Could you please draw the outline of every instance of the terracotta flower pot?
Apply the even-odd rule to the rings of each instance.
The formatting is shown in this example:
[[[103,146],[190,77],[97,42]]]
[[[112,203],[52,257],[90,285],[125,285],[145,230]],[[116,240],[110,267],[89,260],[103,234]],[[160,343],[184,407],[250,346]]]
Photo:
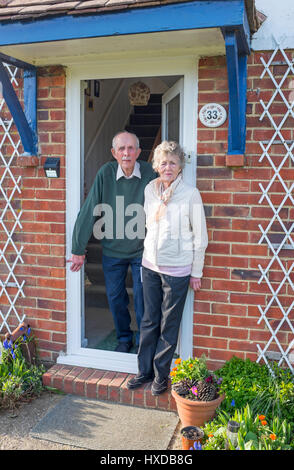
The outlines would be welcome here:
[[[224,399],[226,395],[220,395],[217,399],[210,401],[196,401],[187,399],[182,397],[173,390],[172,389],[171,393],[176,402],[178,414],[181,421],[183,427],[190,426],[203,426],[206,422],[210,420],[215,416],[215,412],[217,408]]]
[[[200,442],[198,443],[202,444],[202,440],[204,436],[204,431],[199,428],[200,427],[194,426],[188,426],[181,429],[182,441],[182,450],[189,450],[193,447],[195,442]],[[186,436],[191,432],[193,433],[194,430],[197,436],[197,437],[192,438],[190,435],[190,438]]]

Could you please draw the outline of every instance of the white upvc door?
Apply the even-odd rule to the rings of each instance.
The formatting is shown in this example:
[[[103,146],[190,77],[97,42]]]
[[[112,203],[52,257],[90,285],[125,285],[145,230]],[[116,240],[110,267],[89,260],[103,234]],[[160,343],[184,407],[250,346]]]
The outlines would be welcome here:
[[[183,109],[184,87],[184,79],[180,78],[162,97],[162,140],[172,140],[177,142],[181,145],[183,145]]]
[[[198,60],[196,56],[162,57],[133,57],[114,61],[99,61],[68,65],[67,70],[66,109],[67,120],[66,157],[67,198],[66,217],[66,230],[67,260],[71,255],[71,240],[74,224],[81,205],[80,190],[82,182],[83,163],[81,157],[83,104],[81,97],[81,88],[83,80],[97,79],[170,76],[182,76],[182,128],[181,141],[187,156],[187,163],[184,173],[184,180],[195,186],[196,179],[197,79]],[[133,373],[137,373],[137,357],[133,354],[120,353],[86,348],[81,339],[83,335],[83,281],[82,272],[72,273],[67,262],[67,350],[58,356],[57,363]],[[180,348],[179,354],[184,358],[192,355],[193,333],[193,293],[189,288],[182,321]]]

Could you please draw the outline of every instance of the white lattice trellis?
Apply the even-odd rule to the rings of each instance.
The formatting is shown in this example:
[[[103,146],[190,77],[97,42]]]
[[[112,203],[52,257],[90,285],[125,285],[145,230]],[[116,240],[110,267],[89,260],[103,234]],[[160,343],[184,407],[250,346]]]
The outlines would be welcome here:
[[[17,228],[22,229],[21,220],[22,211],[17,211],[13,206],[13,201],[16,195],[21,193],[20,183],[21,181],[21,176],[14,177],[12,162],[15,157],[19,156],[18,148],[22,144],[19,138],[15,144],[11,134],[11,130],[13,122],[13,118],[7,119],[2,118],[5,105],[3,97],[0,101],[0,165],[2,168],[0,182],[0,197],[3,201],[4,207],[0,215],[0,229],[5,238],[3,248],[0,248],[0,263],[1,267],[0,278],[0,334],[5,327],[9,333],[11,333],[10,322],[10,318],[14,315],[19,322],[23,321],[26,315],[20,316],[16,307],[16,303],[19,296],[25,297],[23,288],[25,281],[19,283],[15,273],[15,269],[18,263],[23,263],[22,255],[23,247],[22,245],[19,250],[13,240],[13,235]],[[9,74],[11,83],[18,86],[17,77],[17,68],[4,64]],[[13,149],[11,155],[7,155],[7,151],[2,151],[7,146]],[[5,301],[1,305],[1,298]],[[9,306],[5,308],[4,304]]]
[[[267,63],[262,56],[261,59],[264,69],[260,77],[261,80],[267,73],[276,89],[266,105],[261,98],[260,103],[263,109],[260,119],[268,118],[274,130],[272,137],[269,141],[260,142],[262,153],[259,163],[265,159],[273,170],[273,175],[265,188],[262,183],[258,183],[263,194],[259,201],[260,205],[265,198],[273,213],[272,218],[264,229],[260,223],[259,228],[262,234],[258,244],[267,243],[272,256],[264,270],[259,264],[261,275],[259,283],[265,281],[271,293],[271,297],[265,308],[258,304],[260,315],[258,324],[264,321],[270,333],[271,337],[263,347],[257,344],[259,356],[257,362],[263,359],[273,375],[274,373],[268,359],[271,345],[275,343],[280,351],[278,365],[285,363],[293,373],[293,366],[289,358],[289,353],[293,345],[293,341],[289,341],[289,345],[283,347],[277,336],[286,323],[289,330],[294,336],[294,327],[289,318],[294,306],[294,299],[287,308],[282,304],[281,297],[282,288],[288,283],[288,287],[292,289],[292,296],[288,297],[293,299],[294,287],[290,275],[293,269],[294,261],[287,268],[287,261],[280,256],[285,248],[294,250],[294,243],[292,238],[294,223],[285,224],[281,216],[281,211],[285,206],[287,202],[294,207],[293,192],[294,183],[286,183],[281,175],[281,171],[290,163],[290,168],[294,161],[294,141],[287,141],[282,134],[282,129],[289,117],[294,117],[294,100],[290,103],[283,92],[283,86],[289,74],[294,74],[294,65],[278,42],[276,41],[277,46]],[[277,180],[286,193],[276,208],[270,196],[270,190]],[[278,124],[273,117],[270,109],[277,98],[285,104],[285,113]],[[269,279],[271,269],[276,261],[282,272],[282,278],[276,290]],[[282,238],[278,243],[273,243],[270,236],[270,231],[274,223],[280,223]],[[271,153],[272,146],[277,144],[284,145],[285,153],[279,164],[275,164],[275,155]],[[273,305],[278,307],[281,313],[281,318],[277,326],[273,327],[270,320],[270,309]],[[270,67],[275,65],[282,65],[286,68],[282,78],[278,83]],[[274,59],[283,57],[282,62]]]

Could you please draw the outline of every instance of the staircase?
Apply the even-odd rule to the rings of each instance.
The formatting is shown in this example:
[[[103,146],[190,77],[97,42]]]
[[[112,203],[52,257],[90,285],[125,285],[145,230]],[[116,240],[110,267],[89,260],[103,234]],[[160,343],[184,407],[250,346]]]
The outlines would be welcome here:
[[[141,152],[139,160],[150,161],[150,155],[159,130],[161,125],[161,106],[162,94],[151,94],[149,101],[147,106],[134,106],[134,112],[130,115],[129,122],[125,129],[129,132],[136,134],[140,142]]]

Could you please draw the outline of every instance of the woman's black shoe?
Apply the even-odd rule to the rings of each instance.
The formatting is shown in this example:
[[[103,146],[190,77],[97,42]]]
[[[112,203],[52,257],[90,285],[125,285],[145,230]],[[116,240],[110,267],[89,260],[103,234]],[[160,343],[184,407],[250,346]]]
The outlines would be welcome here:
[[[127,388],[130,389],[134,389],[144,384],[153,380],[153,377],[141,375],[137,375],[131,379],[127,382]]]

